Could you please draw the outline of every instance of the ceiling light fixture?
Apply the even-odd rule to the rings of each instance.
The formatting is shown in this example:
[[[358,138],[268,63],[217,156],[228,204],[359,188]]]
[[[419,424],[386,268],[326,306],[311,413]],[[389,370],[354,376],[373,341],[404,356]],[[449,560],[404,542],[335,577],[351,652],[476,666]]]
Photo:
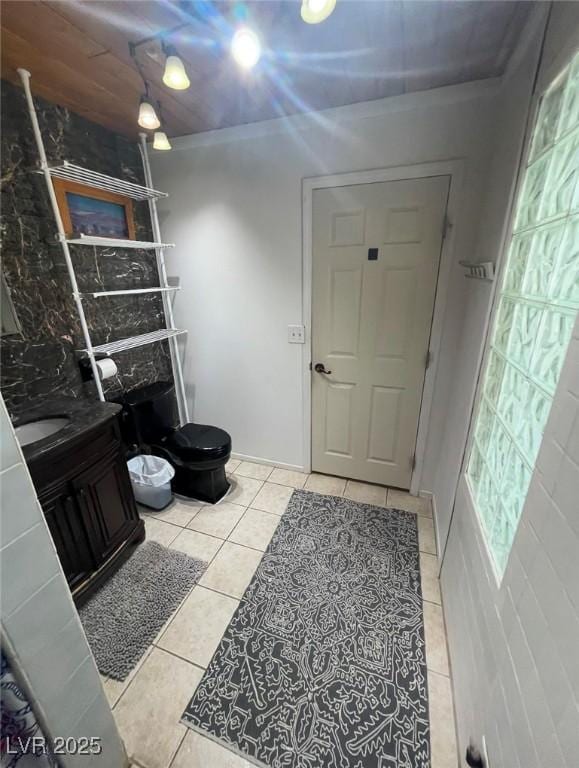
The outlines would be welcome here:
[[[160,127],[161,123],[153,106],[148,99],[148,96],[142,96],[140,101],[138,120],[138,125],[148,130],[154,130]]]
[[[235,33],[232,39],[231,46],[231,52],[234,59],[243,69],[252,69],[261,57],[261,45],[257,34],[251,29],[247,27],[241,27]]]
[[[165,132],[161,131],[156,131],[154,134],[153,149],[163,151],[171,150],[172,147],[167,136]]]
[[[335,8],[336,0],[303,0],[301,8],[301,16],[304,21],[309,24],[316,24],[321,22],[328,18]]]
[[[184,90],[190,87],[190,81],[182,61],[177,54],[176,49],[172,46],[167,46],[163,45],[163,49],[167,57],[163,77],[163,83],[169,88],[177,90]]]

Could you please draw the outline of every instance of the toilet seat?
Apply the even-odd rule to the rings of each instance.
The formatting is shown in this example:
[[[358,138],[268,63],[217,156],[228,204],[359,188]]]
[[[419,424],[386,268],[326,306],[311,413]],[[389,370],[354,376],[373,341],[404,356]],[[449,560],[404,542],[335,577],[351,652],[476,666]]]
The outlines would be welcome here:
[[[184,461],[191,463],[202,463],[229,458],[231,451],[231,438],[227,432],[215,426],[188,423],[174,430],[166,439],[163,444],[166,449]]]

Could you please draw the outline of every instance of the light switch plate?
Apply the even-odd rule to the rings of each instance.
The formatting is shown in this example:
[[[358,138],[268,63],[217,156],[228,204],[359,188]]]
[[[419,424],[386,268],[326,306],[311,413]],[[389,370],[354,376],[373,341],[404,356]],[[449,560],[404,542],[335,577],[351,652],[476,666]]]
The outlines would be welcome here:
[[[294,343],[301,344],[305,343],[305,327],[302,325],[288,325],[288,343]]]

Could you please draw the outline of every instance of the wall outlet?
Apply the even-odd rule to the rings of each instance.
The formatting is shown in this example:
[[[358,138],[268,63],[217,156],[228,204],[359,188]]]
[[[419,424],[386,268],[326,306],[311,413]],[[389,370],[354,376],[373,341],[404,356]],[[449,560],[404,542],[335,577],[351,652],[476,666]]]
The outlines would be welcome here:
[[[288,325],[288,342],[290,343],[305,344],[305,329],[304,325]]]

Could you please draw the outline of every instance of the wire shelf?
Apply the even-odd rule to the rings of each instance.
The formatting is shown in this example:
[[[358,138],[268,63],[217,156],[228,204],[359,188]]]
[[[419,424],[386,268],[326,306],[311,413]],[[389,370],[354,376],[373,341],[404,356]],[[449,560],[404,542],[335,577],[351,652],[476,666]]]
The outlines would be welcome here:
[[[55,177],[77,182],[94,188],[117,193],[131,198],[135,200],[146,200],[167,197],[167,193],[93,171],[74,165],[65,160],[62,165],[54,166],[48,168],[50,175]]]
[[[167,287],[157,287],[137,289],[116,290],[108,291],[86,292],[79,294],[83,297],[96,298],[110,296],[135,295],[154,293],[164,293],[181,290],[181,286],[171,286]]]
[[[119,239],[96,236],[81,234],[65,239],[69,244],[115,248],[146,249],[164,249],[174,247],[174,243],[162,243],[124,239]]]
[[[187,333],[187,330],[175,329],[159,329],[159,330],[120,340],[99,345],[93,347],[93,353],[98,354],[111,355],[131,349],[157,342]],[[87,355],[87,350],[83,349],[78,351]]]

